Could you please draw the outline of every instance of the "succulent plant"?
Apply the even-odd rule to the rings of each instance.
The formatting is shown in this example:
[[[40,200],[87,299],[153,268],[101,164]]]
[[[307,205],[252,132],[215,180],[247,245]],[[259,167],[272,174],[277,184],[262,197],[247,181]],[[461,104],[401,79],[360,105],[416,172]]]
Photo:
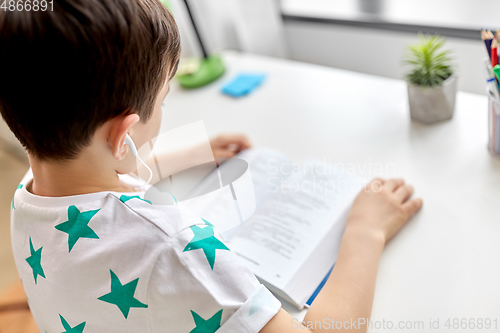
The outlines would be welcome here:
[[[410,82],[415,85],[432,87],[441,85],[443,81],[450,77],[453,73],[451,51],[443,49],[445,43],[445,39],[437,35],[430,36],[419,33],[419,43],[409,46],[402,63],[407,65],[410,69],[405,78]]]

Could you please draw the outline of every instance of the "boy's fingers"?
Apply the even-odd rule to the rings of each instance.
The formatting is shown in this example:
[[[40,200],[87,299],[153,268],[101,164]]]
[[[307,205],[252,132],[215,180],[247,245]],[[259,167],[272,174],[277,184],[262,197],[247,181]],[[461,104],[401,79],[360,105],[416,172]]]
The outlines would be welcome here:
[[[244,149],[252,147],[250,142],[246,136],[241,134],[224,134],[226,135],[221,135],[215,138],[213,141],[214,144],[222,147],[231,144],[236,144],[240,146],[240,149]]]
[[[228,143],[238,144],[240,149],[240,150],[250,148],[251,146],[251,144],[248,139],[245,135],[234,135],[230,138],[230,142]]]
[[[235,152],[231,150],[225,149],[217,149],[213,150],[213,153],[216,158],[230,158],[234,156],[235,154]]]
[[[226,160],[224,159],[228,159],[234,157],[235,153],[235,152],[230,150],[224,149],[216,149],[214,150],[213,151],[213,155],[218,166],[219,164],[223,162],[221,159]]]
[[[379,192],[382,188],[385,182],[386,181],[380,178],[375,178],[364,188],[369,191]]]
[[[384,185],[390,192],[394,192],[396,189],[404,184],[404,180],[402,179],[389,179]]]
[[[422,199],[418,198],[410,200],[409,200],[403,204],[403,208],[408,215],[408,216],[412,216],[414,214],[419,210],[420,210],[423,204],[423,203]]]
[[[396,197],[397,197],[400,202],[404,202],[413,194],[414,190],[412,186],[407,185],[403,185],[403,186],[398,187],[395,192],[394,191]]]

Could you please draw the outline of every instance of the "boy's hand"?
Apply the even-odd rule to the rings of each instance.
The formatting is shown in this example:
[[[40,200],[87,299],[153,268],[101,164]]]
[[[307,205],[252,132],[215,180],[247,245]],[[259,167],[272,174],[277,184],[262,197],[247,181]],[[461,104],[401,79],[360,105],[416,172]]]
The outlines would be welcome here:
[[[239,134],[224,134],[213,138],[210,142],[214,157],[217,159],[220,158],[231,158],[236,154],[243,150],[252,147],[248,139],[245,135]]]
[[[414,214],[421,208],[423,203],[421,199],[409,199],[413,193],[413,187],[404,184],[404,180],[400,179],[393,179],[389,180],[375,179],[364,188],[358,195],[354,202],[347,221],[346,228],[347,229],[370,233],[376,237],[383,237],[384,243],[391,239],[410,217]]]

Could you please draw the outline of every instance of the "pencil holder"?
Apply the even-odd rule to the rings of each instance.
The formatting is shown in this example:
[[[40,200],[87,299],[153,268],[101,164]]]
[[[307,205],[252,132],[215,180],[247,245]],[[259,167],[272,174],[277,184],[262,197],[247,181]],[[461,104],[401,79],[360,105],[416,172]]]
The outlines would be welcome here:
[[[489,122],[489,134],[488,149],[491,154],[496,158],[500,159],[500,101],[494,97],[490,91],[487,91],[488,97],[488,102],[489,108],[488,112]]]

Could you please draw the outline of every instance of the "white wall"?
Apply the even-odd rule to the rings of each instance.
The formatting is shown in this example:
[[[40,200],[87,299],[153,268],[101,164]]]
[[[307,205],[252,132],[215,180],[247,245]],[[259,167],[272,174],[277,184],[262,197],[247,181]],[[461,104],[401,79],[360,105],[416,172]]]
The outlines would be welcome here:
[[[288,43],[289,55],[291,59],[387,77],[403,79],[403,70],[401,64],[401,57],[407,45],[418,41],[417,35],[413,34],[374,29],[351,27],[329,24],[289,21],[285,21],[285,32]],[[453,50],[458,67],[459,81],[459,90],[481,94],[485,94],[485,81],[481,64],[481,59],[487,55],[478,31],[478,41],[454,38],[447,38],[447,47]]]
[[[278,0],[209,0],[189,0],[189,6],[196,22],[197,27],[208,53],[212,53],[222,49],[237,49],[247,52],[278,57],[285,57],[287,53],[280,8]],[[170,0],[173,13],[181,33],[182,57],[201,56],[201,51],[183,0]]]

